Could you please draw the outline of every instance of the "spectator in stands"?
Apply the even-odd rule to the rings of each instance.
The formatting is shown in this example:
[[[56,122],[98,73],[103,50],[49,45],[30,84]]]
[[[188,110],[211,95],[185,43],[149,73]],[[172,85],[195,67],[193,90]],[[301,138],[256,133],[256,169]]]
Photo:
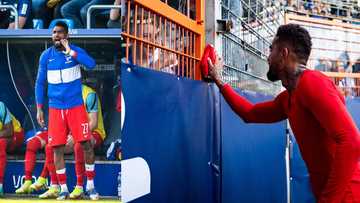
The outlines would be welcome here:
[[[352,72],[355,73],[359,73],[360,71],[360,58],[358,58],[356,62],[353,64],[352,68]]]
[[[167,1],[167,4],[173,8],[177,10],[187,16],[188,10],[190,15],[189,17],[193,19],[195,19],[196,11],[196,7],[195,9],[196,4],[195,0],[174,0],[170,1]],[[229,0],[234,2],[237,0]],[[188,3],[188,1],[190,1],[189,4]],[[190,5],[189,9],[188,6],[189,5]],[[231,1],[230,4],[232,4]],[[238,13],[237,14],[238,16]]]
[[[90,2],[87,0],[71,0],[62,5],[61,9],[61,13],[64,18],[72,19],[74,21],[75,27],[76,28],[83,28],[86,26],[87,18],[87,14],[88,8],[92,5],[108,5],[114,3],[113,0],[91,0]],[[102,10],[95,10],[92,12],[92,16],[95,16],[104,11]],[[91,27],[94,27],[95,23],[95,21],[91,22]]]
[[[331,66],[330,68],[329,62],[325,59],[321,58],[320,60],[319,58],[319,64],[314,68],[317,70],[325,72],[330,70]]]
[[[351,17],[355,19],[359,19],[360,17],[359,6],[355,5],[357,6],[354,6],[352,11],[351,12]],[[355,24],[359,24],[359,22],[352,22]]]
[[[345,72],[345,67],[344,63],[340,60],[337,60],[336,63],[336,71],[334,72]]]
[[[175,74],[175,69],[178,68],[178,61],[175,54],[156,47],[148,46],[148,44],[144,43],[141,50],[140,43],[136,43],[136,59],[135,64],[144,67],[148,67],[172,74]],[[158,45],[170,46],[163,40],[164,33],[161,33],[159,27],[154,27],[153,18],[145,16],[143,22],[140,20],[138,20],[137,25],[137,31],[143,29],[143,38],[147,41],[155,43]],[[132,28],[135,26],[131,25],[129,26]],[[179,48],[178,51],[184,51]],[[174,39],[175,35],[170,38]],[[155,25],[159,25],[158,21]],[[169,39],[169,36],[166,37]],[[169,34],[169,32],[166,33]]]
[[[333,61],[331,70],[329,71],[334,72],[339,72],[339,69],[340,71],[343,67],[344,68],[341,61],[339,60],[335,60],[337,61]]]
[[[3,187],[3,183],[6,164],[7,160],[7,156],[6,151],[10,152],[14,151],[19,147],[20,147],[23,142],[24,138],[24,132],[19,122],[12,114],[8,109],[3,102],[0,101],[0,196],[1,198],[4,194]]]
[[[46,4],[47,4],[47,0],[32,0],[32,15],[34,19],[39,19],[43,21],[44,23],[44,24],[48,25],[50,22],[52,18],[51,17],[52,15],[50,11],[47,7]]]
[[[312,10],[314,7],[314,2],[311,0],[307,0],[309,1],[305,1],[304,4],[304,8],[307,10]]]
[[[288,10],[293,11],[297,11],[298,9],[297,2],[296,2],[293,0],[287,0],[285,6],[287,7],[284,7]]]
[[[230,0],[229,5],[229,9],[238,16],[241,17],[243,17],[243,11],[242,2],[238,0]]]
[[[246,123],[270,123],[288,119],[295,136],[299,144],[300,150],[309,172],[312,189],[317,203],[338,203],[343,202],[354,203],[360,201],[360,166],[359,162],[360,150],[360,140],[359,131],[346,108],[345,100],[334,84],[329,78],[318,71],[308,70],[306,66],[311,50],[311,38],[307,30],[295,24],[287,24],[279,27],[271,46],[271,50],[268,58],[269,68],[267,76],[270,81],[280,81],[285,89],[274,100],[256,104],[252,103],[234,91],[231,86],[223,82],[219,75],[222,68],[222,62],[218,57],[214,66],[209,58],[208,62],[210,75],[214,80],[229,105]]]
[[[355,86],[355,82],[354,78],[348,77],[340,78],[340,79],[338,83],[339,88],[340,87],[343,92],[345,96],[355,96],[355,91],[353,91],[353,89]],[[338,68],[338,72],[341,73],[351,73],[352,71],[352,69],[351,68],[345,69],[346,68],[342,65],[340,65]],[[341,64],[343,63],[339,63]]]
[[[122,16],[120,16],[120,9],[111,9],[110,12],[110,17],[108,22],[107,23],[107,27],[110,28],[121,28],[121,24],[125,24],[125,16],[123,12],[126,10],[125,7],[125,0],[115,0],[114,5],[121,5],[123,6],[121,10],[122,12],[121,11]]]
[[[32,8],[33,17],[37,19],[41,19],[44,23],[44,28],[47,28],[52,20],[55,19],[63,18],[60,13],[60,9],[62,5],[68,1],[69,0],[32,0],[33,5],[32,6],[33,10]]]
[[[330,4],[329,4],[322,2],[320,5],[321,14],[324,15],[329,15],[331,11]]]
[[[26,28],[32,28],[32,24],[31,9],[32,1],[30,0],[0,0],[0,5],[10,5],[14,6],[17,10],[19,18],[18,19],[18,27],[19,29]],[[7,29],[5,28],[14,29],[15,27],[15,16],[14,12],[10,9],[5,9],[0,8],[0,29]]]

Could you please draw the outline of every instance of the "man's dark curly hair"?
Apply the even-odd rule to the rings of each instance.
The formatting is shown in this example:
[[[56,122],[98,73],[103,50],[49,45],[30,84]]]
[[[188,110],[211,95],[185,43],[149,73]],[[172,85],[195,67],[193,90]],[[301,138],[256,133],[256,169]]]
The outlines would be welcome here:
[[[290,45],[293,51],[296,55],[298,59],[302,62],[306,63],[309,57],[311,51],[312,41],[311,43],[311,38],[307,30],[304,28],[296,24],[287,24],[279,27],[278,29],[275,37],[277,37],[277,42],[282,43],[286,43]]]

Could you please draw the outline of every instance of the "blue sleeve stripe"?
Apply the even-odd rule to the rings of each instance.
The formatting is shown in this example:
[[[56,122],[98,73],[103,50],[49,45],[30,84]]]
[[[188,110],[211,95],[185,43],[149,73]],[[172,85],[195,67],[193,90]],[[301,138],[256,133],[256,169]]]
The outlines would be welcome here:
[[[93,112],[98,112],[98,104],[97,97],[95,93],[91,93],[87,96],[86,101],[86,108],[88,113]]]
[[[3,102],[1,102],[0,105],[0,115],[1,121],[3,125],[8,124],[10,121],[11,123],[11,115],[10,113]]]

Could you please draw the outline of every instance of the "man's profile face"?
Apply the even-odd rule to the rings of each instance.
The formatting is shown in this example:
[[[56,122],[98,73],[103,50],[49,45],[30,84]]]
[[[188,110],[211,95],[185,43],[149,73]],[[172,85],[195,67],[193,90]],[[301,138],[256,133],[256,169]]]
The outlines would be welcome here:
[[[55,26],[53,29],[52,34],[52,40],[54,44],[54,45],[56,48],[60,48],[62,46],[60,40],[65,39],[69,38],[68,37],[68,33],[66,33],[65,29],[63,27],[59,26]]]
[[[282,67],[283,66],[281,58],[280,49],[281,48],[279,43],[277,41],[277,37],[275,37],[270,48],[270,53],[268,59],[269,69],[267,74],[267,78],[271,81],[276,81],[280,79],[279,76],[279,71]]]

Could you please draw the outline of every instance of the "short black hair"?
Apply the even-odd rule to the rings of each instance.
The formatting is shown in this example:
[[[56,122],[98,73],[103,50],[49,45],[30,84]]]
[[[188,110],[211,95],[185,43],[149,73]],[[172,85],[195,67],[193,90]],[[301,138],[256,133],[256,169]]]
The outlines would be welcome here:
[[[308,59],[311,51],[312,44],[310,35],[307,30],[299,25],[295,24],[287,24],[285,25],[281,25],[278,29],[275,37],[277,37],[277,42],[283,43],[284,42],[289,44],[295,53],[298,59],[306,63]]]
[[[57,21],[55,24],[55,26],[63,27],[66,33],[68,33],[68,28],[69,30],[67,23],[63,21]]]

